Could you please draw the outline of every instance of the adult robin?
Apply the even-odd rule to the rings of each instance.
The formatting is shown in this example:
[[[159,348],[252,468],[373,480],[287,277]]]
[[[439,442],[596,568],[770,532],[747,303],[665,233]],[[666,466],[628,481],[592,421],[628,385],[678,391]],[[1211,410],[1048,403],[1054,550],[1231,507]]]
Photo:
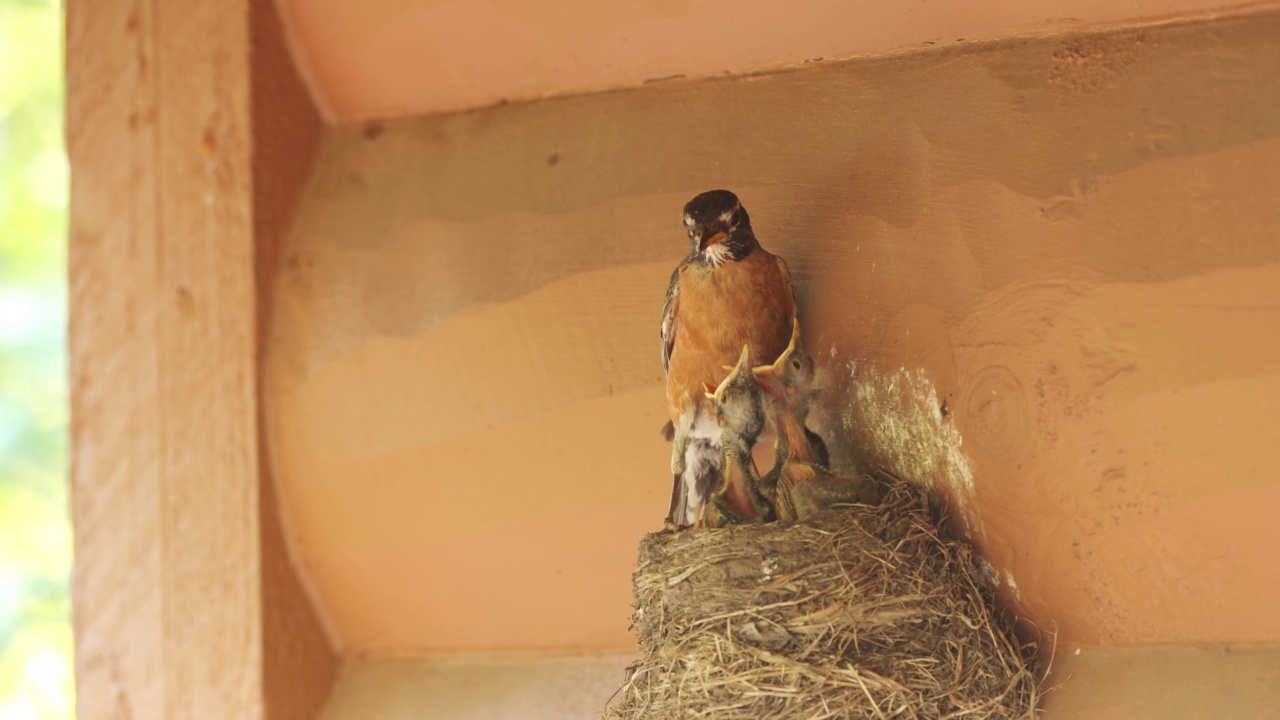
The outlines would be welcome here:
[[[723,482],[719,428],[711,411],[704,387],[719,385],[745,345],[749,347],[751,366],[771,362],[786,348],[796,313],[796,303],[786,263],[762,248],[753,232],[748,215],[736,195],[726,190],[713,190],[698,195],[684,206],[683,220],[690,244],[690,253],[672,272],[661,320],[662,360],[666,375],[667,403],[671,422],[673,489],[668,519],[677,527],[691,526],[700,518],[706,497]]]

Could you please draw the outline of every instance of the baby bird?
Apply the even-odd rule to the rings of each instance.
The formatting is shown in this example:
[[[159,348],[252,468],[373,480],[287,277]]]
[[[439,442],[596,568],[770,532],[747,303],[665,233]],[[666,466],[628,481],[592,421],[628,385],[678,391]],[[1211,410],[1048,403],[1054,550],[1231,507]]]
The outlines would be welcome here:
[[[713,490],[704,508],[699,526],[720,527],[725,525],[752,522],[766,522],[774,519],[774,508],[761,492],[759,475],[750,451],[765,427],[765,413],[760,392],[749,366],[749,348],[744,346],[738,361],[718,387],[706,393],[720,431],[720,445],[722,453],[722,484]]]
[[[783,394],[785,402],[770,403],[771,410],[783,412],[798,417],[815,462],[824,467],[830,467],[829,453],[823,438],[805,424],[813,402],[818,394],[815,363],[811,357],[804,353],[800,339],[799,320],[794,318],[788,346],[771,365],[753,368],[753,373],[757,376],[766,372],[772,377],[780,379],[776,384]],[[777,437],[775,441],[775,465],[762,480],[762,486],[767,496],[771,498],[778,479],[778,475],[788,456],[788,445],[782,442],[777,420],[772,411],[766,414],[769,424],[773,426]]]
[[[777,432],[777,465],[771,474],[774,485],[763,483],[766,495],[773,494],[778,518],[791,523],[832,507],[854,503],[874,504],[880,502],[876,485],[870,478],[836,476],[827,469],[826,449],[817,435],[805,427],[805,421],[817,391],[813,382],[813,360],[799,350],[799,331],[797,322],[793,329],[791,344],[772,365],[756,367],[752,371],[768,414]]]

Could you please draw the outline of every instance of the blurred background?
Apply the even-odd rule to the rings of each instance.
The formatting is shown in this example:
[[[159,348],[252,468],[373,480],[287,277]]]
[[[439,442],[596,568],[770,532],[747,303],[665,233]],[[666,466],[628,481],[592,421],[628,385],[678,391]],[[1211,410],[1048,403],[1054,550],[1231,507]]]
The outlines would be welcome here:
[[[63,16],[61,3],[53,0],[0,0],[0,720],[73,718],[74,708],[69,590],[71,534],[68,512],[66,352],[66,245],[68,174],[63,138]]]

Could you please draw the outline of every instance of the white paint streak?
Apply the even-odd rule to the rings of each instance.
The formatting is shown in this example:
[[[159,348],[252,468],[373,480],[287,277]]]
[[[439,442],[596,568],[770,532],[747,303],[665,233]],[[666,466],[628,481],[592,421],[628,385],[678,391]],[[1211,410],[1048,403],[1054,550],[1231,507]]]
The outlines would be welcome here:
[[[975,561],[979,569],[982,573],[985,579],[994,587],[998,585],[998,575],[993,565],[983,557],[975,555]]]
[[[1005,584],[1009,587],[1017,600],[1021,601],[1022,597],[1017,583],[1011,572],[1006,569],[1004,573]]]
[[[954,424],[942,415],[936,390],[923,370],[902,368],[887,375],[869,367],[862,367],[855,361],[849,364],[853,397],[842,413],[844,428],[864,439],[870,456],[878,465],[902,478],[919,482],[929,487],[943,486],[952,491],[954,501],[964,504],[974,493],[973,465],[962,449],[962,438]]]

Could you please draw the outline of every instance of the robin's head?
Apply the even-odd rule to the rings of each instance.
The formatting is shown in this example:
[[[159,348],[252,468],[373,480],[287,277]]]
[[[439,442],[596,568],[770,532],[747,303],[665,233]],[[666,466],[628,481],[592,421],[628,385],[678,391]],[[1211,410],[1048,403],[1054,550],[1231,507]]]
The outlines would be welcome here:
[[[720,428],[752,443],[764,431],[765,419],[760,393],[750,368],[748,347],[744,346],[738,362],[720,384],[712,390],[708,388],[707,396],[711,401]]]
[[[713,190],[699,194],[684,206],[683,221],[690,240],[692,252],[714,266],[742,259],[757,246],[748,215],[735,194],[726,190]]]
[[[805,354],[801,345],[798,319],[793,321],[792,333],[789,345],[773,364],[753,368],[752,373],[767,403],[779,410],[791,413],[802,419],[807,415],[810,406],[818,391],[815,364],[811,357]]]

